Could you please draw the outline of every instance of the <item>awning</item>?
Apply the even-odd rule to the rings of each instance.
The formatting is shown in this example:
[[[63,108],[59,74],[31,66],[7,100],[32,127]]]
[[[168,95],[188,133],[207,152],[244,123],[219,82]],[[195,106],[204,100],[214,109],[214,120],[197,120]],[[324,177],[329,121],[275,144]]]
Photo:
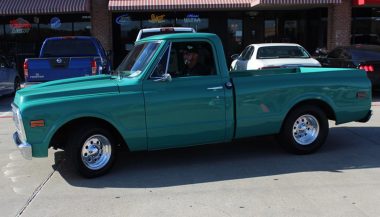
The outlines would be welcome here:
[[[62,13],[71,13],[90,12],[90,0],[0,0],[0,15],[9,15],[32,14],[41,14]]]
[[[253,7],[255,5],[261,4],[270,5],[268,4],[279,5],[302,5],[300,4],[306,5],[315,4],[319,5],[328,4],[341,4],[342,2],[342,0],[252,0]]]
[[[141,11],[164,10],[199,10],[222,9],[231,9],[250,8],[252,0],[110,0],[108,7],[110,11]]]

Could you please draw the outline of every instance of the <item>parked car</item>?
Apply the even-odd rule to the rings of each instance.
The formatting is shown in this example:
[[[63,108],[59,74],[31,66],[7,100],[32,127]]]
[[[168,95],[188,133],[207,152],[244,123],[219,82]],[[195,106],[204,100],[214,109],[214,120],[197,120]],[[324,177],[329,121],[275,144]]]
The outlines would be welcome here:
[[[111,73],[111,62],[108,58],[106,53],[100,42],[96,38],[87,36],[69,36],[67,37],[59,37],[47,38],[44,42],[41,48],[40,53],[38,58],[29,58],[25,59],[24,66],[25,86],[32,84],[72,77],[86,76]]]
[[[279,134],[280,143],[287,149],[298,154],[307,154],[317,151],[324,143],[329,132],[328,119],[334,120],[337,125],[353,121],[367,122],[371,116],[371,94],[370,83],[364,71],[356,69],[302,68],[290,68],[244,71],[229,73],[221,41],[216,34],[200,33],[190,33],[153,36],[139,41],[117,69],[119,76],[102,75],[59,80],[36,85],[17,91],[13,104],[14,119],[17,130],[13,138],[25,158],[47,157],[49,147],[64,149],[68,165],[72,166],[84,176],[93,177],[106,173],[112,166],[119,146],[126,147],[131,151],[155,150],[215,143],[229,142],[235,139],[262,135]],[[207,64],[208,67],[202,67],[196,64]]]
[[[321,66],[319,62],[311,57],[309,53],[301,46],[297,44],[285,43],[265,43],[261,44],[252,44],[246,47],[241,54],[235,54],[230,57],[233,59],[230,69],[232,71],[251,70],[273,68],[302,67],[319,67]]]
[[[367,72],[367,76],[371,81],[373,89],[380,89],[380,46],[376,45],[350,45],[352,46],[337,47],[327,54],[327,56],[319,57],[318,59],[321,63],[323,67],[349,68],[358,68],[363,70]]]
[[[0,96],[1,96],[14,93],[20,88],[20,84],[21,80],[19,75],[15,67],[15,64],[13,64],[4,56],[0,56]]]
[[[195,29],[188,27],[162,27],[160,28],[149,28],[141,29],[138,34],[136,40],[137,41],[150,36],[164,34],[183,33],[194,33],[196,32]]]

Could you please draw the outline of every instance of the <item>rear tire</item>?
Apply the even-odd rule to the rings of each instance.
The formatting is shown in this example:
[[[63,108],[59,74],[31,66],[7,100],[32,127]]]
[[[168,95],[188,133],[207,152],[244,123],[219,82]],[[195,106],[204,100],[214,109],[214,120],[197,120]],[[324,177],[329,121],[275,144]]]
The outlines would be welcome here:
[[[77,129],[72,131],[70,135],[69,141],[67,145],[65,150],[66,158],[69,164],[73,167],[83,176],[89,178],[97,177],[103,175],[108,172],[111,168],[114,162],[115,158],[115,143],[111,133],[110,133],[108,129],[103,128],[100,126],[87,124],[79,127],[82,129]]]
[[[293,153],[298,154],[308,154],[312,153],[316,151],[324,144],[327,137],[329,131],[328,120],[325,113],[318,107],[314,106],[303,106],[295,109],[289,113],[285,120],[280,133],[279,138],[279,143],[283,145],[285,149]]]

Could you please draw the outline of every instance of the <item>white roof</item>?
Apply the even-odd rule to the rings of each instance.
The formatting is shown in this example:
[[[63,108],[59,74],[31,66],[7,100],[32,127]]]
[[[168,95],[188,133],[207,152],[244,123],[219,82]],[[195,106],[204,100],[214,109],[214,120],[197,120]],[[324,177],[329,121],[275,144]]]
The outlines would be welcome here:
[[[301,45],[294,43],[261,43],[259,44],[251,44],[248,46],[263,47],[278,46],[295,46],[302,47]]]

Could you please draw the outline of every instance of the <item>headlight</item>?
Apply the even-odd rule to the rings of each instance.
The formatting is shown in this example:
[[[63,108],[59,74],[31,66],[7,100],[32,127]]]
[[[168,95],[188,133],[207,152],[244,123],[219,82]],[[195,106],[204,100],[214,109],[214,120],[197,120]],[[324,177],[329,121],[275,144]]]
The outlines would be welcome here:
[[[25,131],[23,124],[22,117],[19,109],[13,104],[12,103],[13,120],[15,124],[17,132],[18,132],[20,140],[23,142],[27,141],[26,140],[26,136]]]

